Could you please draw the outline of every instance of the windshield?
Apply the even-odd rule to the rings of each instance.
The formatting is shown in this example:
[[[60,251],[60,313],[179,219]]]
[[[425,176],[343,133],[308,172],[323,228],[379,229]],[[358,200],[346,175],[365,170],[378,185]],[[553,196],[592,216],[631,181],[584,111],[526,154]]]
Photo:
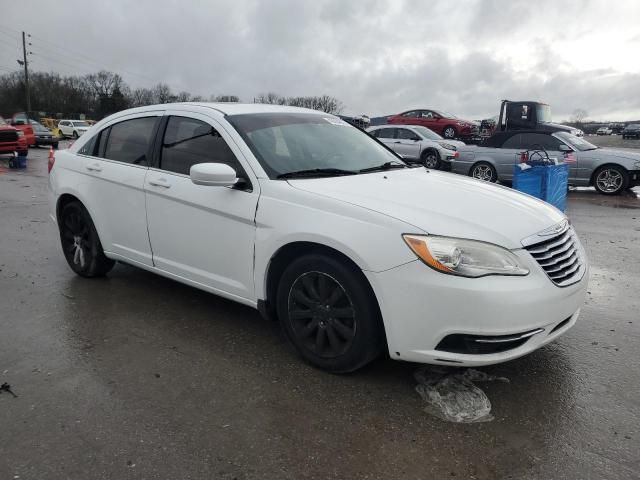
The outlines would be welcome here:
[[[427,139],[436,141],[438,140],[442,140],[443,138],[438,134],[434,132],[428,128],[423,126],[415,126],[411,128],[424,138]]]
[[[536,107],[537,118],[538,122],[545,123],[551,123],[552,121],[551,114],[551,110],[549,105],[538,104]]]
[[[434,112],[436,113],[441,116],[441,117],[446,118],[456,119],[457,117],[454,115],[447,112],[437,111],[439,112]]]
[[[89,127],[89,125],[87,122],[83,121],[75,121],[73,122],[72,122],[75,127]]]
[[[627,130],[636,130],[640,129],[640,124],[631,124],[626,127]]]
[[[399,158],[373,139],[366,133],[337,118],[328,115],[299,113],[262,113],[235,115],[226,117],[232,126],[237,130],[254,154],[271,179],[294,172],[319,169],[334,169],[352,172],[374,167],[378,167],[389,162],[405,165]]]
[[[597,149],[598,147],[585,140],[581,137],[577,137],[566,132],[558,132],[554,135],[563,141],[568,144],[576,150],[581,151],[585,151]]]

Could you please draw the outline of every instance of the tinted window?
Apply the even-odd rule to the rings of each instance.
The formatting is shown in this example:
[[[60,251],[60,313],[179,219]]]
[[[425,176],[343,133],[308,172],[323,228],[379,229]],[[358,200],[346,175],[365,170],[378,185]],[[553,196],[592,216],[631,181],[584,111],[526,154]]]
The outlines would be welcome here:
[[[404,117],[410,117],[414,118],[418,117],[419,113],[418,111],[412,111],[408,112],[405,113],[401,115]]]
[[[172,116],[168,121],[163,141],[160,163],[161,169],[177,173],[188,175],[192,165],[200,163],[224,163],[235,169],[239,177],[243,176],[243,171],[237,159],[225,141],[211,125],[195,119],[184,117]]]
[[[516,134],[507,139],[503,144],[501,148],[510,149],[517,149],[521,148],[520,145],[520,134]]]
[[[394,138],[394,133],[396,129],[392,128],[382,128],[384,129],[377,130],[377,138],[386,139],[390,139]]]
[[[559,150],[560,141],[554,137],[550,135],[539,134],[535,133],[525,133],[521,135],[521,142],[522,148],[531,150],[529,149],[543,148],[546,150],[555,151]]]
[[[402,128],[404,129],[398,129],[397,132],[397,137],[398,139],[409,140],[414,140],[419,139],[418,135],[417,135],[413,132],[410,130],[406,129]]]
[[[94,135],[88,142],[86,142],[84,146],[79,150],[79,154],[86,155],[94,156],[95,155],[96,147],[96,141],[99,134],[98,135]]]
[[[132,164],[141,165],[148,165],[148,161],[147,157],[150,144],[151,144],[154,127],[158,117],[144,117],[135,119],[124,121],[111,126],[106,145],[104,155],[105,158]]]

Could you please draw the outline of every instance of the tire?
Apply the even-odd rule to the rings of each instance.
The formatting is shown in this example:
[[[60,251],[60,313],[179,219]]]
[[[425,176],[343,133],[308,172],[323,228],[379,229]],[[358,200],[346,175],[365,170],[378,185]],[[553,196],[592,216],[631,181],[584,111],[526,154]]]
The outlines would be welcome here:
[[[113,268],[115,262],[105,256],[96,229],[88,212],[82,204],[74,201],[64,206],[60,214],[59,227],[61,243],[66,260],[72,270],[80,276],[88,278],[103,276]]]
[[[73,131],[72,138],[75,140],[79,138],[79,136],[77,132],[78,131]]]
[[[56,142],[52,144],[53,148],[56,150],[57,150],[59,146],[58,142]]]
[[[421,162],[426,168],[433,169],[438,169],[440,166],[440,157],[438,151],[433,149],[427,149],[422,153],[421,158]]]
[[[468,175],[479,180],[495,183],[498,179],[496,170],[494,166],[487,162],[480,162],[472,166]]]
[[[444,128],[443,133],[443,137],[447,139],[453,139],[455,138],[457,134],[457,130],[452,126],[448,126]]]
[[[332,257],[319,254],[309,254],[294,260],[283,273],[278,286],[276,304],[279,321],[287,337],[302,357],[312,365],[332,373],[344,373],[354,371],[376,358],[382,351],[384,336],[380,314],[373,294],[361,272]]]
[[[593,177],[593,184],[596,190],[599,193],[606,195],[616,195],[627,189],[629,185],[629,176],[627,172],[624,168],[617,165],[604,165],[596,170]]]

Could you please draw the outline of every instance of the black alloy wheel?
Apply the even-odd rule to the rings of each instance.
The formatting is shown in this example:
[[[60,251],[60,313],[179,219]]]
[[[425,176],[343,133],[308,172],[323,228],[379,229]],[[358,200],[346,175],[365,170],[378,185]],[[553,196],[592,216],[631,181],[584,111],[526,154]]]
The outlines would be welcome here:
[[[68,264],[74,272],[83,277],[95,277],[104,275],[113,268],[115,262],[107,258],[104,254],[97,232],[88,212],[79,202],[71,202],[62,209],[59,226],[61,242],[64,254]]]
[[[316,355],[323,358],[335,358],[345,353],[351,345],[356,334],[357,326],[355,319],[356,311],[352,301],[341,284],[324,272],[308,272],[303,274],[295,280],[290,289],[288,301],[288,315],[296,340]]]
[[[358,369],[379,355],[384,344],[384,333],[378,307],[374,295],[361,271],[335,258],[319,254],[308,254],[294,260],[283,273],[279,282],[276,301],[278,317],[286,336],[303,358],[314,366],[336,373],[344,373]]]

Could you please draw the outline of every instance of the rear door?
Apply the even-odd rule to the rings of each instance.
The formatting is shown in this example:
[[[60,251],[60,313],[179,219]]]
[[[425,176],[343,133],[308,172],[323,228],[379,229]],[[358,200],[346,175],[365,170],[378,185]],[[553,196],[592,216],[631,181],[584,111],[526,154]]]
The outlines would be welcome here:
[[[394,150],[408,160],[415,160],[419,159],[420,153],[420,137],[413,131],[407,128],[396,128],[396,138],[394,142]]]
[[[153,260],[156,267],[172,275],[234,298],[254,301],[253,264],[255,229],[255,215],[259,194],[259,184],[246,165],[239,149],[216,120],[198,113],[184,112],[165,117],[155,159],[155,165],[150,171],[145,184],[149,235],[153,251]],[[189,176],[190,166],[199,163],[226,163],[236,170],[238,177],[246,180],[242,186],[222,187],[194,185]]]
[[[395,136],[396,128],[382,128],[375,131],[375,135],[377,139],[386,145],[397,153],[395,141]]]
[[[84,176],[78,188],[86,190],[85,196],[89,210],[100,234],[104,250],[133,263],[152,265],[152,258],[147,229],[145,203],[144,183],[153,146],[153,140],[162,112],[149,112],[118,119],[102,130],[82,147],[78,153],[82,160],[75,165]]]

